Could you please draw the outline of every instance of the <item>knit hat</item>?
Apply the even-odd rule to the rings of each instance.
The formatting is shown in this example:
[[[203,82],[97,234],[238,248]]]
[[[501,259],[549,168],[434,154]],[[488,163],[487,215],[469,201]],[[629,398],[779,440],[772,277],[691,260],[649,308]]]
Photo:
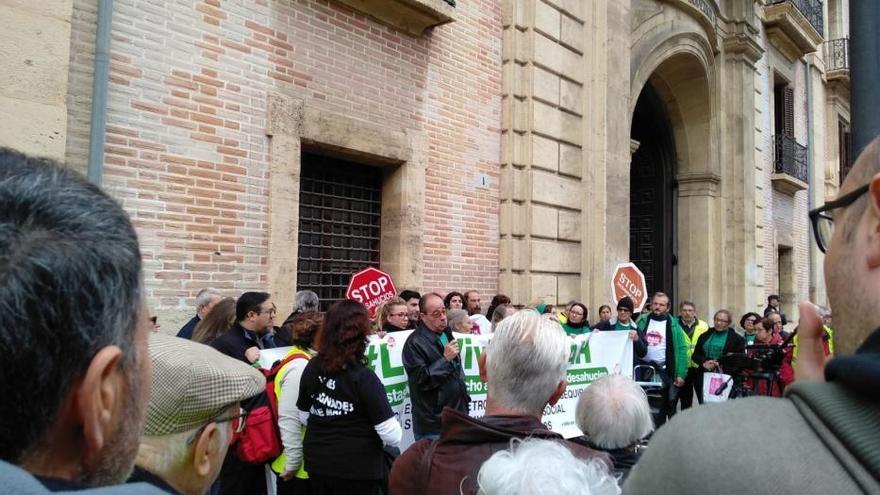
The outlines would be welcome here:
[[[149,351],[153,369],[152,388],[144,426],[144,436],[157,436],[183,432],[202,426],[231,406],[256,395],[265,389],[265,379],[262,373],[241,361],[227,356],[208,346],[185,339],[158,333],[150,335]]]
[[[617,304],[617,310],[623,309],[627,309],[631,314],[634,310],[634,306],[633,302],[630,297],[624,296]]]

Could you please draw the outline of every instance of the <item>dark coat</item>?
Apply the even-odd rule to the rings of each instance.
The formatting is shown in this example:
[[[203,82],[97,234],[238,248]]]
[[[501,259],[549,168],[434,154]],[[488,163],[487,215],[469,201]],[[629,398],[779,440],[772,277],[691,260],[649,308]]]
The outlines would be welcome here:
[[[722,352],[722,356],[732,353],[744,353],[746,343],[744,338],[731,328],[727,328],[727,339]],[[709,330],[700,335],[696,343],[692,359],[699,367],[701,371],[704,371],[703,364],[708,358],[705,353],[704,345],[710,336],[715,332],[715,328],[710,328]]]
[[[575,456],[583,459],[596,458],[604,462],[610,473],[613,464],[608,455],[578,444],[564,440],[562,436],[546,428],[537,417],[525,416],[486,416],[479,419],[471,418],[467,414],[446,408],[442,413],[442,431],[439,441],[421,440],[410,447],[394,462],[389,479],[391,495],[432,495],[477,494],[477,474],[484,461],[497,452],[510,448],[512,439],[528,437],[559,441],[569,448]]]
[[[269,334],[264,335],[260,340],[259,345],[252,332],[243,328],[237,321],[230,329],[217,338],[211,343],[211,347],[226,355],[250,364],[245,356],[245,352],[248,348],[256,346],[262,348],[273,348],[277,347],[273,337]]]
[[[443,348],[436,334],[420,324],[408,338],[403,348],[402,360],[407,375],[411,399],[414,430],[420,434],[436,434],[440,432],[440,414],[445,406],[467,413],[470,400],[464,380],[464,373],[459,356],[449,362],[443,355]]]
[[[193,334],[194,330],[197,325],[201,320],[198,315],[197,315],[192,318],[181,328],[177,334],[177,337],[188,339],[192,339]]]
[[[781,310],[772,306],[768,305],[764,311],[764,317],[766,317],[772,313],[778,313],[780,316],[782,325],[786,325],[788,322],[785,314],[781,312]]]

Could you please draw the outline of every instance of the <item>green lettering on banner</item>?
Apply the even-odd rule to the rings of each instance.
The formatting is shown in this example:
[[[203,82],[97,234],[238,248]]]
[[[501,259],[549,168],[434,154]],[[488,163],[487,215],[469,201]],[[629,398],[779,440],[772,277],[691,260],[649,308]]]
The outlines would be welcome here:
[[[402,404],[405,400],[409,398],[408,383],[405,381],[400,383],[388,385],[385,385],[386,395],[390,405],[393,407]]]
[[[480,355],[482,350],[482,347],[473,344],[471,338],[463,338],[458,340],[461,341],[462,349],[461,355],[463,356],[465,369],[470,369],[476,366],[476,362]]]
[[[469,375],[465,375],[465,384],[469,395],[478,395],[487,393],[488,387],[486,383],[480,380],[479,376]]]
[[[587,339],[580,342],[572,342],[571,347],[569,362],[570,365],[583,364],[592,363],[589,342]]]
[[[368,344],[365,354],[366,362],[367,360],[366,366],[375,372],[375,362],[379,356],[375,348],[380,344],[372,345]]]
[[[577,369],[572,369],[568,370],[566,379],[568,386],[577,385],[583,385],[591,383],[601,377],[609,374],[607,367],[600,367]]]
[[[380,344],[380,348],[381,364],[383,376],[385,378],[395,377],[404,375],[404,366],[392,366],[390,362],[390,357],[387,344]]]

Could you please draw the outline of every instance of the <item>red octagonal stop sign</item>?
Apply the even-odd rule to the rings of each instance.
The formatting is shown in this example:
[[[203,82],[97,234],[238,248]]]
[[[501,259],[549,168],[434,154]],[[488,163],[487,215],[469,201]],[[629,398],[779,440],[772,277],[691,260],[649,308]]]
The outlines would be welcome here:
[[[379,306],[384,302],[396,296],[396,290],[390,275],[374,267],[369,267],[353,275],[346,291],[346,297],[351,300],[361,302],[369,311],[371,318],[375,318]]]
[[[629,262],[617,265],[612,278],[612,293],[614,298],[615,304],[625,296],[629,296],[633,301],[634,307],[638,311],[643,307],[647,301],[648,295],[644,275],[633,263]]]

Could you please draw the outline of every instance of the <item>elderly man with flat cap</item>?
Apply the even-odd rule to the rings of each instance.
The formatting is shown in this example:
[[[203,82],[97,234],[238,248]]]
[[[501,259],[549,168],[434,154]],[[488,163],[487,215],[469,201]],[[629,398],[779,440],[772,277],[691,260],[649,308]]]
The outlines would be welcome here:
[[[265,388],[265,377],[254,368],[204,345],[160,334],[153,334],[149,344],[149,351],[154,371],[151,396],[147,411],[143,435],[135,462],[135,470],[130,480],[147,482],[170,493],[185,495],[204,495],[218,476],[233,435],[245,420],[239,403],[258,394]]]

